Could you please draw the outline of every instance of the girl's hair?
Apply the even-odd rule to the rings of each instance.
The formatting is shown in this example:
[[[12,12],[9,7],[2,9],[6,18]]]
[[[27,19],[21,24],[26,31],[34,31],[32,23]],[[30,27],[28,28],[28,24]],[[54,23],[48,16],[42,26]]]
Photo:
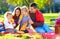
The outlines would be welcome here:
[[[28,8],[26,6],[22,6],[21,9],[21,10],[25,9],[27,13],[26,14],[28,17],[29,15]],[[22,13],[21,12],[21,14],[22,14]]]
[[[12,13],[11,12],[7,12],[4,14],[4,18],[7,18],[8,15],[12,15]]]
[[[21,12],[21,10],[19,6],[15,8],[13,12],[13,18],[16,19],[17,18],[16,14],[16,10],[19,10],[20,12],[19,16],[18,17],[20,16]]]
[[[26,9],[27,12],[28,8],[26,6],[22,6],[21,9]]]

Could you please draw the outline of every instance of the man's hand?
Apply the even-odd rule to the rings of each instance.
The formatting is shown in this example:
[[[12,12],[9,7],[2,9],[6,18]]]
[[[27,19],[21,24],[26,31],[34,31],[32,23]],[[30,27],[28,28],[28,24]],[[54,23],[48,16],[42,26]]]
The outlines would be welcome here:
[[[21,20],[20,21],[19,19],[18,24],[20,24]]]
[[[35,23],[31,20],[29,20],[29,23],[31,24]]]

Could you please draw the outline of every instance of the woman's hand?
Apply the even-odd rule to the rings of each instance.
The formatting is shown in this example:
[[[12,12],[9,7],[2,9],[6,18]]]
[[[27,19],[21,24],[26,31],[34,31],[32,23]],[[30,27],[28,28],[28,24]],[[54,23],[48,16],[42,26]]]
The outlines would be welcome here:
[[[20,21],[19,19],[18,24],[20,24],[21,20]]]

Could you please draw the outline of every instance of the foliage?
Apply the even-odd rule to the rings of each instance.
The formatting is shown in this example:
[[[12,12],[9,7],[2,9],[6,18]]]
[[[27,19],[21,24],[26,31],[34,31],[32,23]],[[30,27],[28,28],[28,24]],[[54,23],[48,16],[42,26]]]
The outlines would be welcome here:
[[[4,13],[9,10],[7,9],[9,8],[6,2],[4,1],[6,0],[0,0],[0,13]]]
[[[7,3],[11,5],[15,5],[18,6],[16,5],[20,6],[25,5],[29,7],[30,3],[31,3],[35,0],[6,0]]]
[[[7,3],[13,5],[21,5],[22,1],[23,0],[6,0]]]
[[[50,0],[34,0],[34,2],[38,4],[38,8],[41,9],[41,8],[45,8],[46,4],[49,5],[50,5]]]

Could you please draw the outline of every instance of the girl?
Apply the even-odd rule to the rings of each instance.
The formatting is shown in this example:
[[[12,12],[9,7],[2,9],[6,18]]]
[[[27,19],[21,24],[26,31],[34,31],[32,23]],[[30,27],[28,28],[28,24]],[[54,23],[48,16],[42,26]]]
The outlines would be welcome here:
[[[32,32],[34,31],[35,32],[30,23],[28,22],[31,20],[30,18],[27,10],[28,10],[26,6],[23,6],[21,10],[21,15],[23,15],[21,22],[20,22],[20,30],[27,32],[32,31]],[[31,29],[30,29],[31,28]],[[32,30],[31,29],[32,29]],[[32,30],[33,30],[33,31]]]
[[[6,11],[4,23],[6,31],[6,32],[10,32],[11,33],[15,32],[14,26],[15,26],[14,20],[12,14],[13,13],[7,12]]]

